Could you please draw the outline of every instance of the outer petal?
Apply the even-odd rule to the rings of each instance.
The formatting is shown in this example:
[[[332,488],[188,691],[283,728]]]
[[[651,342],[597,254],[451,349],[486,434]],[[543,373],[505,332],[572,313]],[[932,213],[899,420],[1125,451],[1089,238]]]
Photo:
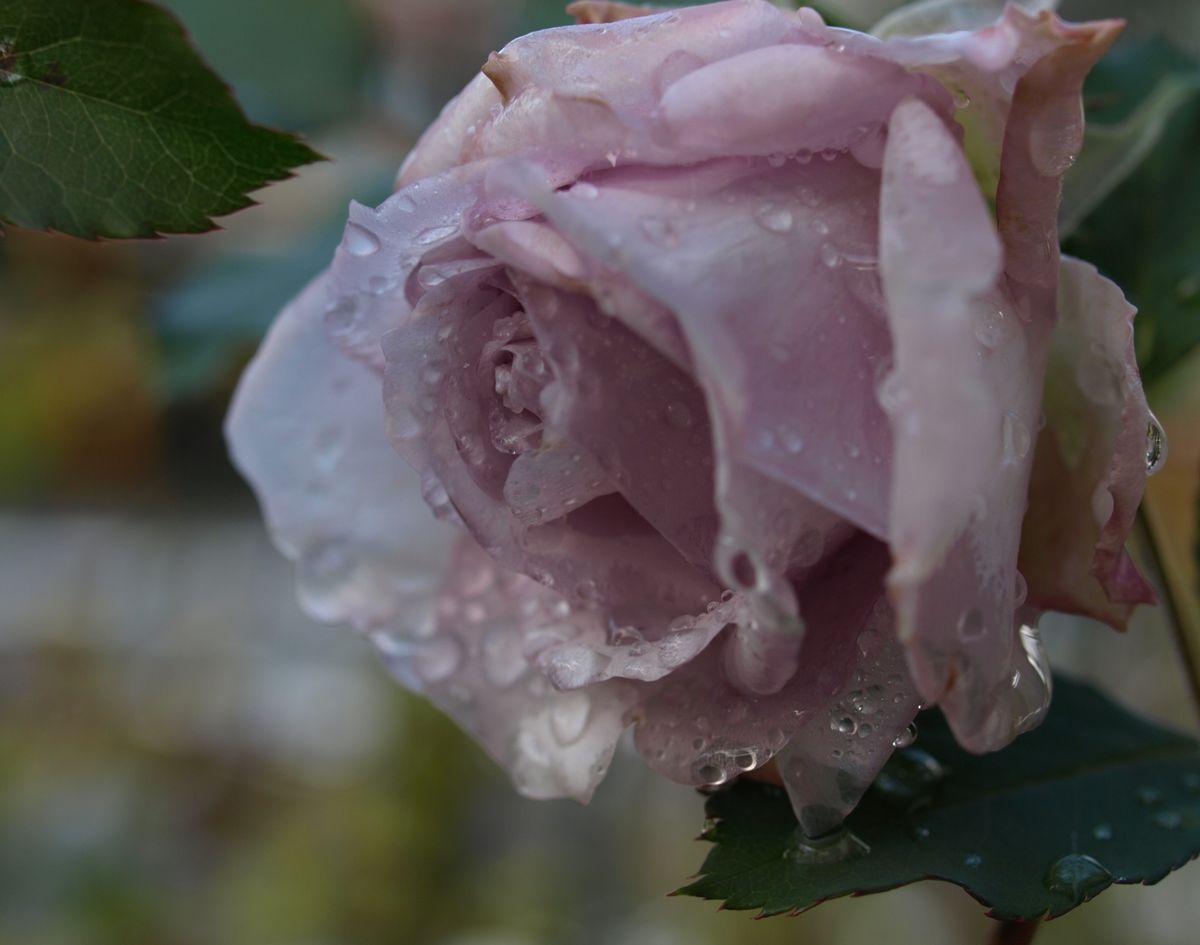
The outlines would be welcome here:
[[[1146,432],[1150,418],[1137,371],[1132,328],[1135,309],[1126,302],[1120,290],[1088,264],[1064,258],[1059,293],[1059,317],[1051,349],[1044,404],[1047,423],[1038,440],[1021,547],[1021,566],[1028,582],[1030,601],[1041,608],[1091,615],[1123,629],[1136,603],[1154,603],[1154,592],[1138,574],[1124,548],[1146,480]]]
[[[403,163],[397,176],[396,189],[400,190],[423,178],[441,174],[459,164],[479,130],[494,117],[492,113],[501,107],[501,96],[491,81],[481,73],[466,86],[463,91],[446,105],[439,116],[422,135]]]
[[[434,520],[423,502],[417,475],[393,452],[387,438],[377,377],[362,365],[346,357],[326,338],[322,317],[327,302],[329,275],[318,278],[281,314],[241,382],[227,422],[227,435],[235,463],[257,492],[275,542],[285,555],[296,562],[301,603],[316,620],[350,623],[362,631],[386,630],[396,634],[418,634],[429,629],[433,594],[449,554],[454,529]]]
[[[436,625],[427,637],[413,642],[382,635],[376,639],[392,671],[403,681],[419,689],[475,737],[500,765],[508,769],[520,793],[536,799],[571,797],[586,803],[606,771],[636,694],[628,683],[614,681],[571,692],[555,692],[528,659],[541,643],[543,626],[560,623],[561,597],[526,577],[504,571],[469,538],[460,540],[438,599]]]
[[[808,625],[797,673],[776,694],[755,694],[733,685],[725,671],[719,648],[712,647],[649,691],[635,714],[635,744],[651,766],[666,776],[684,783],[713,785],[762,765],[778,753],[784,779],[804,828],[813,835],[828,829],[849,811],[892,751],[892,742],[916,715],[918,696],[903,666],[903,656],[892,632],[891,613],[883,597],[882,578],[888,563],[887,546],[861,533],[818,567],[800,589],[800,600]]]
[[[764,522],[785,520],[767,502],[769,480],[774,480],[800,540],[804,534],[804,515],[795,516],[797,497],[814,501],[859,526],[883,535],[890,456],[888,424],[874,396],[875,370],[890,355],[874,264],[875,214],[868,195],[875,191],[874,172],[846,157],[773,167],[769,160],[741,164],[737,174],[720,179],[707,166],[674,174],[680,196],[662,190],[656,176],[614,172],[612,182],[598,174],[590,199],[551,193],[537,169],[508,167],[509,188],[534,204],[603,271],[617,274],[676,313],[713,424],[717,473],[718,508],[730,540],[719,547],[718,565],[728,586],[764,591],[788,610],[787,593],[778,559],[765,542]],[[740,287],[751,281],[757,289],[755,305],[748,309]],[[749,567],[736,565],[743,550],[749,554]]]
[[[1011,627],[1019,521],[1013,510],[1022,507],[1029,464],[1030,431],[1038,409],[1042,360],[1024,323],[985,302],[1000,269],[1000,245],[985,204],[956,141],[932,112],[919,102],[907,102],[896,109],[885,157],[881,233],[881,270],[895,344],[896,368],[889,399],[897,443],[889,538],[895,562],[888,581],[898,615],[900,639],[910,645],[912,673],[926,701],[940,701],[961,743],[976,750],[997,747],[1014,732],[997,732],[991,716],[1000,693],[1008,688],[1015,645]],[[991,333],[978,333],[980,316]]]

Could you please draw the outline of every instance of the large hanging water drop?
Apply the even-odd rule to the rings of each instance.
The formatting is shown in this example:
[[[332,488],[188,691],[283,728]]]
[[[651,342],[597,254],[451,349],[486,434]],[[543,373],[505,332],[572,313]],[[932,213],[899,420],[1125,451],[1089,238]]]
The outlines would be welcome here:
[[[1092,897],[1111,884],[1113,878],[1111,873],[1093,857],[1081,854],[1069,854],[1054,862],[1049,869],[1045,878],[1045,885],[1051,892],[1058,893],[1075,901],[1083,901]]]
[[[1168,453],[1168,445],[1165,430],[1152,412],[1149,417],[1146,445],[1146,467],[1147,475],[1151,476],[1161,470],[1167,459]]]

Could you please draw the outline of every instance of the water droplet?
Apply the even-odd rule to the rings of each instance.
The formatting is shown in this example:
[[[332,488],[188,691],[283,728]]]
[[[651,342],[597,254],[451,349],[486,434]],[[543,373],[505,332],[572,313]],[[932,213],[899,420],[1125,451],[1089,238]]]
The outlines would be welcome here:
[[[1062,175],[1074,164],[1077,157],[1083,125],[1082,100],[1071,106],[1077,110],[1075,114],[1065,115],[1058,109],[1047,109],[1031,128],[1029,138],[1030,155],[1038,173],[1046,177],[1056,177]]]
[[[788,453],[795,455],[801,453],[804,447],[804,440],[797,432],[787,427],[780,427],[776,434],[779,442]]]
[[[998,345],[1004,336],[1005,314],[1003,310],[987,303],[981,303],[975,312],[974,323],[974,333],[978,342],[986,348],[993,349]]]
[[[519,636],[504,629],[498,629],[487,634],[483,641],[482,650],[482,658],[484,673],[489,681],[499,689],[507,689],[516,683],[529,667],[522,652],[522,645]],[[476,608],[475,612],[467,614],[468,620],[476,624],[482,623],[487,617],[486,609],[474,602],[466,606]]]
[[[811,163],[814,155],[809,149],[802,149],[795,154],[795,159],[799,164],[804,165]]]
[[[871,851],[869,845],[845,828],[841,828],[829,834],[817,838],[807,837],[797,830],[797,842],[785,853],[786,857],[804,864],[825,864],[842,863],[863,857]]]
[[[780,234],[789,233],[794,227],[794,217],[792,211],[785,206],[774,203],[765,203],[755,213],[755,220],[767,231]]]
[[[832,730],[840,734],[847,735],[854,735],[858,728],[858,723],[853,718],[847,717],[833,717],[830,722],[830,726]]]
[[[665,409],[665,417],[668,424],[678,429],[688,429],[692,426],[694,421],[690,410],[683,402],[672,402]]]
[[[734,765],[742,771],[747,772],[755,769],[758,765],[757,753],[752,749],[748,749],[734,754],[733,759]]]
[[[972,641],[980,639],[987,632],[982,611],[976,607],[972,607],[963,612],[960,616],[957,626],[957,631],[960,638],[965,641]]]
[[[898,410],[907,401],[907,390],[904,386],[897,371],[888,369],[884,374],[877,385],[876,392],[877,399],[885,412],[892,413]]]
[[[974,853],[967,855],[964,859],[964,865],[970,868],[978,868],[983,862],[981,855]]]
[[[1113,494],[1105,484],[1101,484],[1093,493],[1091,505],[1093,517],[1097,526],[1103,528],[1111,518],[1115,507],[1115,500]]]
[[[1161,802],[1163,797],[1162,791],[1152,786],[1144,786],[1137,789],[1136,795],[1139,801],[1145,806],[1151,807],[1155,806]]]
[[[1124,399],[1122,389],[1122,369],[1111,363],[1103,353],[1092,351],[1084,354],[1076,366],[1075,376],[1076,384],[1088,399],[1099,405],[1114,407],[1120,405]]]
[[[356,257],[368,257],[379,251],[381,245],[376,235],[364,227],[351,221],[346,226],[343,239],[343,244],[347,252]]]
[[[415,668],[422,679],[429,683],[437,683],[445,680],[455,673],[461,662],[461,649],[454,637],[442,636],[431,640],[421,646],[416,652],[414,658]]]
[[[458,225],[442,225],[429,227],[419,232],[415,238],[415,242],[421,245],[429,245],[434,243],[443,241],[455,235],[459,230]]]
[[[1081,854],[1069,854],[1054,862],[1047,872],[1044,882],[1048,890],[1066,897],[1074,901],[1086,900],[1097,894],[1112,882],[1112,874],[1093,857]]]
[[[335,336],[344,335],[354,330],[358,319],[358,306],[352,298],[341,298],[331,303],[325,313],[325,323],[328,331]]]
[[[915,723],[910,723],[906,728],[893,739],[892,745],[897,749],[906,748],[914,744],[918,736],[918,730]]]
[[[433,288],[445,282],[446,278],[436,267],[428,266],[423,266],[419,271],[417,280],[420,285],[426,288]]]
[[[570,194],[579,198],[587,200],[591,200],[597,198],[600,193],[599,189],[594,185],[585,181],[579,181],[569,190]]]
[[[787,155],[783,153],[773,153],[767,156],[767,163],[773,168],[779,168],[783,167],[787,160]]]
[[[1146,454],[1146,465],[1147,475],[1151,476],[1160,471],[1166,462],[1168,454],[1168,445],[1165,430],[1152,412],[1149,418],[1147,431]]]
[[[717,786],[725,782],[728,776],[722,767],[712,762],[706,762],[698,767],[696,774],[697,777],[702,784],[710,786]]]
[[[677,247],[680,241],[678,234],[672,222],[663,218],[653,217],[643,217],[639,223],[639,227],[643,234],[652,242],[662,247],[669,248]]]
[[[956,108],[961,109],[967,108],[971,103],[971,99],[968,93],[962,89],[956,89],[953,93],[953,100]]]
[[[1016,571],[1014,575],[1014,608],[1018,608],[1024,604],[1028,595],[1028,585],[1026,579],[1020,571]]]
[[[1021,461],[1027,456],[1032,444],[1031,434],[1028,427],[1014,411],[1007,411],[1004,416],[1002,427],[1002,446],[1004,463],[1013,464]]]
[[[842,254],[830,243],[827,242],[822,244],[819,253],[821,261],[827,268],[834,269],[840,266],[842,261]]]
[[[1153,820],[1156,825],[1165,829],[1176,829],[1182,824],[1182,818],[1179,812],[1171,810],[1165,810],[1154,815]]]
[[[591,713],[591,700],[585,693],[577,691],[555,694],[550,709],[550,723],[553,736],[564,748],[577,742],[586,731]]]
[[[1098,840],[1110,840],[1113,836],[1113,831],[1111,825],[1104,823],[1095,825],[1092,832],[1094,838]]]
[[[929,753],[916,748],[905,748],[894,753],[876,778],[873,789],[881,793],[884,800],[893,806],[908,809],[925,802],[945,776],[945,771],[938,761]]]

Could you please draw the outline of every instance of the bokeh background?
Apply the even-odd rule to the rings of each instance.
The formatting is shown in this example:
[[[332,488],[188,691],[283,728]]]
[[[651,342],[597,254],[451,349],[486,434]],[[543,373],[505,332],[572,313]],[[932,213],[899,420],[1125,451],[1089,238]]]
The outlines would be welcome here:
[[[220,233],[133,244],[92,244],[14,230],[0,238],[0,945],[676,945],[984,942],[991,924],[982,909],[957,888],[932,882],[873,897],[829,903],[800,918],[763,921],[669,894],[697,869],[704,853],[701,797],[650,776],[630,751],[622,751],[591,807],[522,800],[478,750],[432,709],[389,682],[362,639],[308,622],[294,603],[289,568],[270,548],[251,496],[228,464],[219,426],[239,371],[279,306],[325,264],[340,236],[348,199],[378,203],[415,135],[493,50],[518,33],[566,21],[556,0],[166,0],[255,120],[299,131],[331,159],[259,194],[262,205],[227,219]],[[1130,707],[1194,732],[1199,727],[1170,623],[1161,611],[1143,613],[1126,636],[1068,620],[1049,621],[1045,632],[1057,665],[1100,682]],[[1178,589],[1194,587],[1200,428],[1200,360],[1192,356],[1155,378],[1150,395],[1171,437],[1173,459],[1153,483],[1149,504],[1165,571]],[[1200,866],[1148,887],[1114,888],[1091,905],[1044,927],[1039,942],[1194,944],[1200,923]],[[1129,12],[1182,46],[1200,47],[1199,3],[1080,1],[1086,12]],[[861,22],[895,4],[886,0],[846,0],[840,12]]]

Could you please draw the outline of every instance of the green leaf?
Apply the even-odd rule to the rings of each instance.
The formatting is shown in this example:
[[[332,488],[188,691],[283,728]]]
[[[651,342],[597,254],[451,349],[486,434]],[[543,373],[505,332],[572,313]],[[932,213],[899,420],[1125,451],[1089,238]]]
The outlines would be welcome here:
[[[1000,918],[1024,919],[1065,913],[1115,883],[1153,883],[1200,853],[1200,743],[1132,716],[1087,686],[1059,679],[1053,707],[1044,724],[1000,753],[974,757],[958,747],[940,715],[924,713],[916,746],[898,751],[848,821],[846,834],[818,846],[804,843],[785,795],[777,788],[744,780],[708,798],[705,837],[715,843],[696,880],[679,892],[724,902],[729,909],[759,909],[766,915],[805,910],[829,898],[882,891],[931,877],[959,884]]]
[[[201,232],[214,228],[213,218],[251,205],[247,193],[289,175],[292,168],[320,159],[315,152],[291,136],[250,124],[218,77],[207,68],[188,43],[177,20],[144,0],[0,0],[0,219],[23,227],[56,230],[82,237],[144,237],[164,233]]]
[[[1115,141],[1109,169],[1115,182],[1123,172],[1129,175],[1080,223],[1063,247],[1068,253],[1090,261],[1122,287],[1132,302],[1138,306],[1137,349],[1144,379],[1151,384],[1179,364],[1200,341],[1200,207],[1200,177],[1196,173],[1196,155],[1200,153],[1200,64],[1159,38],[1119,45],[1097,68],[1085,88],[1089,122],[1105,128],[1092,136],[1121,138],[1123,131],[1134,136]],[[1064,181],[1069,201],[1081,200],[1074,170]],[[1091,165],[1086,143],[1081,163]],[[1097,195],[1090,195],[1085,202],[1095,205]],[[1111,158],[1096,154],[1102,164]]]

